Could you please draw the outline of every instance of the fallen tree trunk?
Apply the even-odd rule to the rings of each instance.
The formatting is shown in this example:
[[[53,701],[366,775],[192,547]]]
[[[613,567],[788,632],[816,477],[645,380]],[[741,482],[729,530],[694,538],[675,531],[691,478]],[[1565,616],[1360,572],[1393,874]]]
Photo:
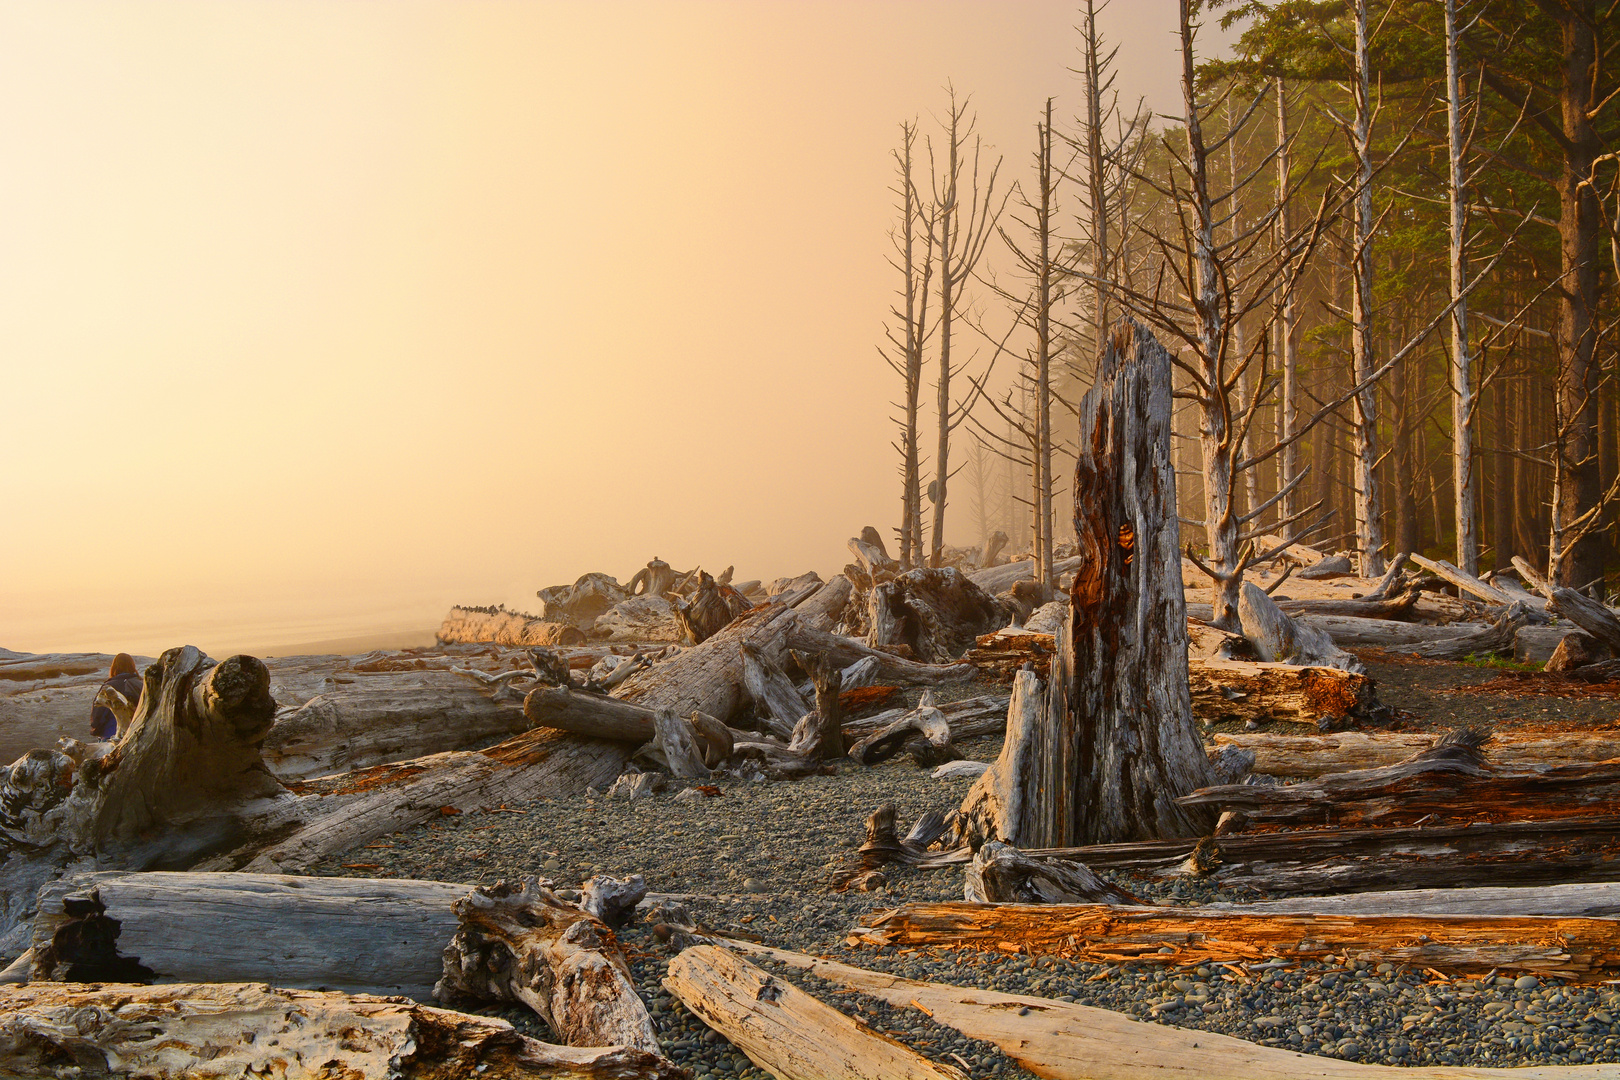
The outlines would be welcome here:
[[[1460,826],[1321,829],[1024,851],[1029,857],[1073,859],[1093,868],[1163,878],[1195,874],[1220,887],[1297,894],[1321,894],[1435,887],[1560,884],[1573,880],[1620,881],[1620,818],[1606,817]],[[920,860],[924,868],[967,862],[967,853],[959,851]]]
[[[431,1080],[452,1076],[504,1080],[676,1080],[687,1073],[656,1054],[624,1047],[574,1048],[543,1043],[520,1034],[505,1021],[372,996],[268,987],[261,983],[83,986],[48,984],[0,987],[0,1074],[31,1077],[58,1076],[63,1062],[80,1062],[85,1074],[157,1077],[275,1076],[292,1080],[349,1077]]]
[[[1189,660],[1189,682],[1193,712],[1199,719],[1209,722],[1235,720],[1262,723],[1275,720],[1315,724],[1343,720],[1381,722],[1388,718],[1388,709],[1378,701],[1374,681],[1363,673],[1347,671],[1342,668],[1213,659]]]
[[[458,927],[453,905],[471,886],[437,881],[303,877],[240,873],[97,872],[68,875],[43,887],[32,929],[31,981],[263,982],[286,987],[333,989],[349,993],[399,994],[428,1001],[442,972],[441,952]],[[132,967],[145,970],[138,978],[115,978]]]
[[[139,869],[162,863],[182,864],[259,834],[260,821],[296,802],[265,767],[257,747],[270,728],[275,709],[265,665],[253,657],[235,656],[217,665],[193,647],[171,649],[145,670],[141,704],[126,735],[107,755],[77,765],[57,750],[33,750],[0,776],[0,952],[9,948],[22,920],[31,916],[39,887],[68,868],[126,867]]]
[[[963,661],[974,664],[989,681],[1004,685],[1010,685],[1018,671],[1026,664],[1032,664],[1036,675],[1043,680],[1049,678],[1051,660],[1056,648],[1055,635],[1007,630],[979,636],[975,645],[962,656]]]
[[[1412,613],[1422,594],[1416,590],[1408,590],[1390,598],[1305,599],[1274,601],[1279,610],[1292,617],[1305,615],[1320,616],[1344,616],[1373,619],[1403,619]]]
[[[740,1048],[754,1063],[782,1080],[967,1080],[966,1075],[953,1067],[940,1065],[826,1005],[788,983],[775,978],[726,949],[711,945],[695,945],[681,952],[670,964],[663,985],[693,1013]]]
[[[897,1008],[911,1007],[971,1038],[991,1042],[1031,1073],[1056,1080],[1171,1080],[1195,1072],[1203,1080],[1604,1080],[1611,1065],[1500,1068],[1380,1066],[1260,1045],[1212,1031],[1144,1023],[1119,1012],[1052,999],[913,980],[749,942],[727,943],[737,951],[774,960],[810,975],[883,1000]]]
[[[872,765],[894,756],[903,748],[908,750],[920,766],[930,768],[960,757],[951,742],[949,725],[942,712],[934,706],[931,691],[924,691],[918,706],[853,745],[848,752],[849,757],[863,765]]]
[[[742,680],[756,712],[771,733],[784,740],[790,739],[797,723],[810,709],[792,682],[778,664],[744,641],[739,647],[742,664]]]
[[[608,927],[579,909],[565,904],[533,880],[515,885],[504,881],[489,887],[478,887],[453,905],[460,926],[443,952],[443,976],[435,991],[440,1000],[521,1001],[537,1013],[565,1045],[578,1047],[623,1046],[657,1055],[660,1047],[650,1016],[634,987],[629,967]]]
[[[1194,792],[1180,799],[1186,805],[1217,807],[1243,815],[1251,823],[1332,824],[1342,826],[1399,826],[1423,821],[1538,820],[1587,816],[1608,810],[1620,796],[1620,759],[1586,764],[1508,769],[1487,762],[1479,748],[1485,737],[1469,731],[1447,736],[1434,747],[1392,766],[1329,775],[1297,784],[1265,786],[1221,785]]]
[[[1415,564],[1429,571],[1460,590],[1477,597],[1494,606],[1504,606],[1512,604],[1515,598],[1502,590],[1486,584],[1450,563],[1442,560],[1431,560],[1419,554],[1413,553],[1406,557]]]
[[[1587,918],[1614,918],[1620,915],[1620,883],[1580,883],[1526,887],[1490,887],[1400,890],[1285,899],[1238,904],[1221,903],[1206,905],[1206,910],[1226,910],[1258,915],[1274,912],[1358,915],[1411,915],[1532,916]]]
[[[1436,640],[1400,647],[1402,651],[1429,659],[1462,660],[1472,656],[1486,656],[1513,651],[1518,631],[1528,623],[1527,611],[1522,604],[1512,604],[1488,626]]]
[[[1021,581],[1034,579],[1033,560],[1022,560],[976,570],[967,574],[968,579],[987,593],[998,596],[1008,591]],[[1079,556],[1056,561],[1053,566],[1054,580],[1077,569],[1083,561]]]
[[[900,685],[933,686],[971,680],[977,676],[978,670],[970,663],[934,664],[919,663],[869,646],[852,638],[818,631],[802,624],[787,630],[787,641],[792,650],[808,653],[824,653],[841,667],[847,667],[869,657],[877,663],[876,677],[879,681]]]
[[[623,770],[632,749],[620,743],[541,729],[528,732],[479,752],[450,752],[296,784],[293,789],[302,796],[292,815],[275,823],[292,833],[266,847],[258,842],[193,867],[205,870],[241,869],[269,873],[306,873],[322,860],[445,812],[458,812],[606,786]]]
[[[706,641],[629,678],[617,690],[615,697],[651,709],[666,707],[685,717],[699,710],[728,724],[737,719],[746,701],[740,646],[746,643],[779,664],[788,646],[787,636],[797,628],[798,618],[793,609],[770,603],[748,612]]]
[[[1613,652],[1620,656],[1620,621],[1607,606],[1574,589],[1556,587],[1551,590],[1550,611],[1567,619],[1601,642]]]
[[[1218,733],[1213,738],[1217,746],[1232,745],[1255,753],[1254,772],[1270,775],[1309,778],[1394,765],[1436,745],[1443,736],[1438,733],[1384,733],[1343,732],[1317,735],[1282,735],[1266,733]],[[1620,758],[1620,735],[1605,733],[1522,730],[1496,731],[1489,744],[1491,760],[1501,768],[1521,768],[1540,765],[1577,765]]]
[[[1007,722],[1008,698],[996,696],[959,699],[937,706],[949,728],[951,742],[957,743],[989,735],[1000,735],[1005,731]],[[875,733],[905,714],[908,710],[899,708],[844,723],[843,729],[845,741],[852,744]]]
[[[263,744],[264,763],[283,781],[303,779],[445,751],[466,749],[517,734],[531,726],[519,706],[498,703],[464,680],[427,693],[415,688],[373,687],[361,683],[312,698],[301,706],[279,712]]]
[[[848,576],[838,574],[828,580],[822,588],[793,608],[799,615],[800,624],[815,630],[831,632],[839,625],[855,592],[855,586]]]
[[[1458,974],[1511,971],[1574,979],[1591,979],[1620,969],[1620,921],[1605,919],[1415,915],[1328,915],[1269,912],[1255,916],[1194,908],[1127,908],[1105,905],[1052,905],[938,903],[906,905],[876,917],[871,926],[850,936],[851,945],[921,947],[945,944],[1100,962],[1184,964],[1253,961],[1271,958],[1320,960],[1329,955],[1373,962],[1415,964]]]
[[[1240,594],[1239,615],[1243,634],[1253,645],[1261,660],[1303,666],[1338,668],[1355,673],[1362,673],[1364,669],[1355,658],[1338,647],[1329,635],[1308,622],[1296,621],[1284,613],[1270,597],[1252,583],[1245,583]]]
[[[655,710],[612,697],[574,690],[560,686],[542,686],[530,691],[524,700],[523,713],[533,725],[592,737],[640,744],[655,738]]]

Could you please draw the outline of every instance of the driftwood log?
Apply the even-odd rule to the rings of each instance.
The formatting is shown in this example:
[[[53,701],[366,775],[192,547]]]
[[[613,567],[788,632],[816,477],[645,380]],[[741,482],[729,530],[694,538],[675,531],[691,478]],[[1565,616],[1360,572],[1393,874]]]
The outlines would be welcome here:
[[[1499,653],[1510,653],[1514,650],[1518,632],[1530,622],[1528,612],[1522,603],[1513,603],[1502,611],[1492,623],[1446,638],[1401,647],[1402,650],[1427,659],[1462,660],[1472,656],[1487,656]]]
[[[598,617],[629,598],[630,592],[614,578],[602,573],[592,572],[581,576],[572,586],[555,586],[538,590],[537,595],[542,604],[542,617],[549,621],[566,623],[588,632]]]
[[[1383,722],[1389,711],[1377,698],[1374,680],[1363,673],[1347,671],[1342,668],[1228,660],[1204,659],[1189,661],[1189,682],[1194,715],[1206,722],[1237,720],[1258,722],[1287,721],[1327,726],[1337,721]]]
[[[950,945],[1003,951],[1012,946],[1031,955],[1057,955],[1094,962],[1187,963],[1255,961],[1271,958],[1318,960],[1331,955],[1373,962],[1415,964],[1461,974],[1499,970],[1589,980],[1620,968],[1620,920],[1497,916],[1303,914],[1275,911],[1252,915],[1195,908],[1119,907],[1111,905],[911,903],[876,917],[869,928],[852,933],[851,944],[904,947]]]
[[[789,748],[815,760],[836,760],[843,757],[846,750],[843,733],[843,710],[840,696],[844,685],[844,671],[830,658],[822,654],[809,655],[799,654],[796,661],[810,675],[814,691],[815,709],[804,716],[794,730]]]
[[[1255,754],[1253,771],[1270,775],[1309,778],[1394,765],[1436,745],[1443,736],[1438,733],[1368,733],[1352,731],[1328,734],[1297,735],[1262,733],[1220,733],[1213,736],[1216,747],[1228,745],[1246,749]],[[1620,734],[1600,731],[1594,732],[1522,729],[1496,731],[1489,744],[1489,757],[1496,766],[1508,768],[1578,765],[1620,758]]]
[[[995,841],[987,841],[975,854],[965,874],[964,899],[970,903],[1072,904],[1080,903],[1142,906],[1140,898],[1102,879],[1082,864],[1057,859],[1037,860],[1027,857],[1015,847]]]
[[[400,994],[427,1001],[441,972],[440,952],[458,926],[452,906],[471,887],[447,882],[353,878],[318,878],[252,874],[168,872],[94,872],[72,874],[44,886],[31,931],[31,981],[268,982],[279,986],[334,989],[350,993]]]
[[[549,890],[532,881],[476,888],[453,906],[461,925],[443,952],[443,976],[435,992],[442,1001],[521,1001],[536,1012],[563,1044],[571,1046],[624,1046],[656,1055],[660,1049],[651,1018],[636,991],[629,968],[610,929],[592,916],[557,899]]]
[[[1187,674],[1187,631],[1171,434],[1171,358],[1150,333],[1133,322],[1123,319],[1106,349],[1093,386],[1082,402],[1073,507],[1081,563],[1075,574],[1068,620],[1061,629],[1048,692],[1048,718],[1032,761],[1028,790],[1042,793],[1031,810],[1028,843],[1049,845],[1207,834],[1214,819],[1200,809],[1178,806],[1173,797],[1206,785],[1212,773],[1191,713]]]
[[[436,1080],[455,1076],[490,1080],[677,1080],[687,1074],[660,1056],[627,1047],[574,1048],[543,1043],[518,1033],[506,1021],[420,1005],[400,999],[294,989],[273,989],[261,983],[84,986],[48,983],[0,987],[0,1076],[276,1077],[285,1080],[329,1080],[334,1077]]]
[[[1251,582],[1244,584],[1239,597],[1239,617],[1244,635],[1253,645],[1261,660],[1303,666],[1338,668],[1355,673],[1364,672],[1361,663],[1335,644],[1330,635],[1307,622],[1298,621],[1283,612],[1271,598]]]
[[[1574,880],[1596,882],[1620,880],[1620,818],[1606,817],[1456,826],[1315,829],[1024,851],[1028,857],[1070,859],[1091,867],[1162,878],[1194,873],[1222,887],[1308,895],[1422,888],[1559,884]],[[923,868],[963,863],[970,857],[964,850],[920,859]]]
[[[770,657],[746,641],[739,645],[743,684],[761,721],[771,733],[784,740],[790,739],[797,724],[810,708],[782,667]]]
[[[754,1063],[782,1080],[967,1080],[966,1074],[950,1066],[940,1065],[834,1009],[796,987],[769,974],[729,950],[711,945],[695,945],[681,952],[670,963],[663,985],[688,1009],[744,1052]]]
[[[998,596],[1010,590],[1021,581],[1034,579],[1034,563],[1030,558],[968,572],[967,576],[974,584],[987,593]],[[1077,556],[1056,561],[1053,566],[1054,579],[1078,569],[1084,559]]]
[[[1403,762],[1374,769],[1334,774],[1292,785],[1218,785],[1181,797],[1184,804],[1216,807],[1241,814],[1250,824],[1287,822],[1295,825],[1388,826],[1433,822],[1546,820],[1564,817],[1583,817],[1605,812],[1620,798],[1620,760],[1570,765],[1505,768],[1487,762],[1481,747],[1486,736],[1461,730]]]
[[[1257,1044],[1211,1031],[1142,1022],[1118,1012],[1047,998],[917,981],[749,942],[737,942],[732,947],[746,954],[768,958],[814,976],[881,999],[896,1008],[915,1007],[937,1022],[973,1038],[990,1042],[1035,1075],[1060,1080],[1170,1080],[1194,1073],[1203,1080],[1606,1080],[1610,1065],[1501,1068],[1403,1067],[1372,1065]]]
[[[747,700],[743,677],[743,659],[739,647],[745,643],[779,664],[786,651],[788,633],[797,627],[797,615],[791,608],[769,603],[749,611],[709,639],[627,679],[617,690],[616,697],[651,709],[667,707],[686,717],[698,710],[730,725],[738,719]],[[787,725],[790,733],[796,716]]]
[[[944,715],[934,704],[931,691],[924,691],[918,706],[857,742],[848,750],[848,757],[864,765],[872,765],[894,756],[904,749],[911,753],[919,766],[930,768],[960,757],[951,742],[950,726]]]
[[[303,779],[435,753],[484,745],[527,730],[531,725],[518,705],[498,702],[467,680],[447,673],[432,687],[391,685],[395,680],[379,679],[380,685],[370,685],[370,678],[315,697],[297,707],[279,711],[261,750],[267,767],[282,781]]]
[[[1620,655],[1620,621],[1612,610],[1605,605],[1576,590],[1556,587],[1551,589],[1550,611],[1566,618],[1602,643],[1615,653]]]

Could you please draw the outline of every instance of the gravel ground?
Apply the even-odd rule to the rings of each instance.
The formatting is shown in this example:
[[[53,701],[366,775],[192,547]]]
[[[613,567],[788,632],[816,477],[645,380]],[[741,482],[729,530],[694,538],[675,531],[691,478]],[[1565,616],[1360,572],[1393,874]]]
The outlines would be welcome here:
[[[475,883],[538,875],[570,888],[596,872],[621,877],[640,872],[654,893],[679,895],[695,918],[719,930],[750,934],[769,944],[842,959],[914,978],[1076,1001],[1175,1026],[1220,1032],[1287,1049],[1387,1064],[1527,1065],[1620,1062],[1620,988],[1506,979],[1443,982],[1420,970],[1303,963],[1165,970],[1152,965],[1104,966],[1058,959],[846,948],[844,936],[862,917],[902,902],[961,899],[963,868],[930,871],[890,867],[888,888],[872,893],[830,891],[828,877],[862,840],[865,816],[884,800],[897,804],[902,829],[926,810],[957,805],[972,780],[935,780],[903,758],[868,769],[841,764],[838,773],[788,784],[719,780],[719,796],[679,799],[671,792],[632,802],[600,796],[541,800],[488,813],[469,813],[415,828],[317,869],[320,874],[437,878]],[[645,925],[631,925],[620,935],[670,1056],[700,1077],[763,1077],[741,1053],[670,999],[660,986],[670,953]],[[991,1045],[972,1042],[919,1013],[832,989],[795,971],[777,973],[934,1058],[986,1078],[1028,1076]],[[1255,898],[1190,882],[1157,882],[1115,877],[1116,882],[1157,903],[1194,903]],[[521,1008],[492,1010],[542,1038],[544,1026]],[[991,761],[1000,746],[992,737],[961,746],[966,756]],[[1401,673],[1432,678],[1431,667]]]

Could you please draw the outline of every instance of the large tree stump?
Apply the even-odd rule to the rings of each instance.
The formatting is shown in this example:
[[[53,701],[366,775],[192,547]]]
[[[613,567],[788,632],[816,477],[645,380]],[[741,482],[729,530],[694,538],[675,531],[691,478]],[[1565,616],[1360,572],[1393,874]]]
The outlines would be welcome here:
[[[1188,643],[1171,432],[1171,358],[1146,329],[1123,319],[1107,347],[1094,385],[1082,402],[1073,511],[1081,561],[1071,591],[1070,617],[1060,630],[1048,696],[1048,718],[1034,752],[1028,789],[1040,795],[1029,808],[1027,846],[1053,846],[1207,834],[1214,823],[1210,811],[1176,805],[1175,798],[1212,783],[1213,775],[1192,717],[1188,680]]]
[[[979,636],[999,630],[1010,622],[1015,612],[1009,604],[988,594],[956,568],[911,570],[874,587],[869,595],[870,644],[874,646],[907,645],[918,659],[935,663],[953,662],[974,645]]]

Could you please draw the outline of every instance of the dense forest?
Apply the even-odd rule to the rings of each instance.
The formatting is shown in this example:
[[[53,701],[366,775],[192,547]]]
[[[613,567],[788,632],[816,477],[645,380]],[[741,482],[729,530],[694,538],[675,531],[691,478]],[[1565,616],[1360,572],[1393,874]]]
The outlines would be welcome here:
[[[1233,604],[1243,573],[1281,536],[1355,553],[1369,576],[1402,551],[1449,559],[1471,574],[1508,567],[1516,554],[1565,585],[1599,592],[1620,562],[1620,396],[1616,384],[1616,279],[1620,261],[1620,87],[1607,52],[1620,38],[1618,6],[1586,0],[1294,0],[1276,3],[1180,0],[1181,116],[1155,117],[1113,91],[1114,50],[1098,31],[1100,3],[1083,0],[1075,33],[1079,107],[1032,116],[1027,163],[1003,159],[977,137],[970,95],[953,87],[932,117],[902,124],[896,158],[894,264],[901,281],[882,351],[901,380],[897,416],[902,498],[899,551],[906,566],[943,560],[945,528],[988,545],[998,529],[1050,573],[1053,548],[1068,536],[1062,498],[1073,472],[1075,413],[1104,338],[1122,315],[1145,323],[1176,356],[1178,471],[1184,543],[1217,584],[1217,609]],[[1229,58],[1205,58],[1199,32],[1218,23],[1239,36]]]

